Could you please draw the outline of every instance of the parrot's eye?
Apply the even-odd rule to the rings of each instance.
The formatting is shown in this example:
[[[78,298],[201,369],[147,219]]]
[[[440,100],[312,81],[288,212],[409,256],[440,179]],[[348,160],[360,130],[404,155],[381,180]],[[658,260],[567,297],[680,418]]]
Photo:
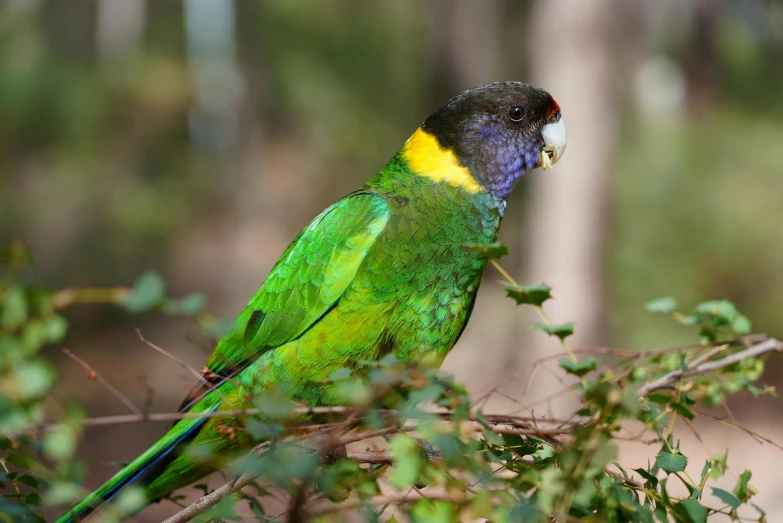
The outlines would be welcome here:
[[[514,106],[509,109],[508,115],[511,120],[517,122],[523,119],[525,113],[524,109],[520,106]]]

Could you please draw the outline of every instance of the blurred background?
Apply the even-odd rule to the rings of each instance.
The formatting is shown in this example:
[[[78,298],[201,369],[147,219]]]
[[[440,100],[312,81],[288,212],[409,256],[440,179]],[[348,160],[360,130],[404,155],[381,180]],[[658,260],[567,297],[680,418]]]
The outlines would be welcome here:
[[[577,321],[572,347],[657,348],[696,341],[692,331],[644,311],[646,300],[673,294],[686,309],[703,300],[728,297],[754,321],[754,331],[783,335],[783,4],[770,0],[528,0],[264,1],[200,0],[1,0],[0,5],[0,243],[20,239],[34,251],[40,276],[50,287],[128,285],[146,268],[163,273],[173,296],[199,290],[208,294],[210,313],[231,317],[246,303],[290,240],[321,210],[360,185],[379,170],[430,112],[463,89],[492,81],[523,80],[545,87],[559,102],[568,127],[569,149],[553,171],[528,173],[513,193],[501,237],[513,252],[502,264],[522,282],[552,284],[556,300],[545,307],[552,322]],[[154,390],[153,411],[173,411],[191,382],[187,372],[140,345],[133,328],[199,369],[211,349],[191,322],[153,313],[131,317],[107,307],[86,306],[70,310],[69,347],[140,405],[149,387]],[[520,367],[561,347],[529,328],[529,317],[516,308],[496,283],[501,277],[490,267],[471,324],[443,368],[479,393]],[[730,446],[734,474],[752,467],[761,507],[783,516],[782,481],[774,468],[782,452],[719,423],[698,425],[704,456]],[[81,454],[91,465],[88,486],[95,486],[157,438],[166,427],[149,424],[88,430]],[[94,416],[122,412],[122,406],[52,348],[63,381],[52,398],[53,408],[67,397],[78,397]],[[731,405],[738,421],[780,443],[783,438],[783,404],[777,399],[736,398]],[[546,372],[537,375],[533,392],[553,390]],[[779,383],[780,361],[769,364],[766,383]],[[171,507],[155,507],[139,520],[154,521]],[[695,439],[683,425],[683,440]]]

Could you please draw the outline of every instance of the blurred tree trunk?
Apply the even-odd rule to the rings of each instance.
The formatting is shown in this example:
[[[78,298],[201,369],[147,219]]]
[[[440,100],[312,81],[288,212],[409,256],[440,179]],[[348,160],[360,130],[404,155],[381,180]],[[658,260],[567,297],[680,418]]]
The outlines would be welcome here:
[[[146,21],[146,0],[99,0],[97,7],[96,41],[99,56],[104,60],[109,60],[123,56],[137,49]]]
[[[697,115],[704,113],[714,100],[719,80],[719,61],[717,45],[718,41],[717,29],[722,14],[723,4],[718,0],[698,0],[694,6],[692,30],[689,36],[688,55],[685,61],[685,71],[687,86],[687,107],[692,114]]]
[[[501,16],[501,3],[497,0],[486,0],[479,2],[472,0],[447,0],[438,2],[433,10],[433,34],[436,40],[434,48],[438,50],[434,60],[435,66],[439,68],[438,74],[440,82],[449,97],[468,88],[499,80],[497,76],[501,69],[500,64],[503,57],[499,35]]]
[[[439,1],[432,11],[431,31],[434,53],[431,59],[436,72],[435,77],[437,100],[433,100],[432,106],[439,106],[445,99],[471,87],[508,79],[501,76],[509,70],[506,66],[510,57],[503,45],[501,35],[507,19],[507,5],[497,0],[478,2],[471,0]],[[519,311],[504,295],[502,288],[494,283],[498,276],[494,269],[489,268],[470,322],[460,341],[445,362],[443,370],[454,375],[466,384],[471,391],[484,391],[492,384],[507,377],[510,371],[505,365],[509,353],[517,350],[516,333],[513,327],[518,320]]]
[[[93,39],[95,19],[95,8],[91,1],[83,0],[74,0],[70,2],[63,2],[51,1],[45,4],[44,19],[47,26],[48,39],[52,55],[61,61],[79,63],[90,63],[95,56],[95,48]]]
[[[553,287],[556,299],[546,304],[545,311],[553,323],[576,321],[576,335],[569,340],[576,346],[592,346],[606,342],[606,306],[604,260],[612,164],[617,142],[617,128],[620,108],[618,82],[623,73],[616,47],[616,28],[623,26],[614,0],[539,0],[534,5],[528,31],[533,82],[549,91],[561,105],[568,132],[567,152],[552,172],[538,172],[530,178],[529,202],[526,207],[527,245],[525,252],[525,283],[537,283],[544,281]],[[553,344],[545,348],[539,343],[530,343],[531,350],[524,351],[525,360],[538,358],[560,348]]]

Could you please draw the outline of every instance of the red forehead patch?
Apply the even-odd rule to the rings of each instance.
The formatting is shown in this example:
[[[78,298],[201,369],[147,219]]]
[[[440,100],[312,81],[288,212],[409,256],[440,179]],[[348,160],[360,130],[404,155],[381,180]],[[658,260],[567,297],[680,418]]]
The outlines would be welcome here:
[[[559,105],[553,98],[552,100],[552,104],[549,109],[546,115],[546,120],[550,119],[550,118],[561,110]]]

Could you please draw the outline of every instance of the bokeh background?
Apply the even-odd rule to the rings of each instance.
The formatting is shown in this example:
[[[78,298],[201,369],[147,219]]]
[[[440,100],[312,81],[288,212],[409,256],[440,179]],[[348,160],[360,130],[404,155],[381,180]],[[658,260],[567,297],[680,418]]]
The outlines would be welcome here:
[[[99,286],[129,284],[146,268],[163,273],[173,296],[199,290],[208,294],[210,312],[226,317],[239,312],[293,236],[326,206],[357,187],[379,170],[430,112],[460,90],[492,81],[525,80],[548,89],[562,106],[569,133],[568,151],[553,171],[528,173],[512,195],[501,237],[513,253],[502,263],[523,282],[552,284],[556,298],[546,309],[553,322],[577,321],[573,346],[642,349],[695,341],[693,332],[644,311],[646,300],[672,294],[686,308],[706,299],[729,297],[754,321],[754,330],[783,337],[783,4],[770,0],[431,0],[321,0],[4,0],[0,2],[0,242],[20,239],[34,251],[40,277],[51,286]],[[199,368],[210,349],[191,322],[154,313],[131,317],[107,307],[86,306],[71,310],[68,346],[141,405],[150,386],[156,411],[174,410],[191,380],[185,371],[141,346],[133,329]],[[470,326],[443,368],[480,392],[536,358],[561,349],[529,326],[529,318],[503,296],[496,271],[489,270]],[[729,445],[733,473],[752,467],[759,501],[774,521],[783,519],[781,452],[721,423],[699,423],[700,443],[683,424],[681,436],[707,456]],[[91,464],[88,486],[95,486],[158,437],[166,427],[149,424],[89,430],[80,454]],[[64,378],[52,398],[52,408],[69,397],[78,397],[94,415],[122,412],[122,406],[52,348],[51,354]],[[783,443],[783,406],[778,399],[735,398],[730,405],[737,421]],[[536,377],[534,392],[550,391],[554,379],[545,372]],[[766,382],[780,383],[781,362],[770,362]],[[139,521],[156,521],[172,507],[154,507]]]

